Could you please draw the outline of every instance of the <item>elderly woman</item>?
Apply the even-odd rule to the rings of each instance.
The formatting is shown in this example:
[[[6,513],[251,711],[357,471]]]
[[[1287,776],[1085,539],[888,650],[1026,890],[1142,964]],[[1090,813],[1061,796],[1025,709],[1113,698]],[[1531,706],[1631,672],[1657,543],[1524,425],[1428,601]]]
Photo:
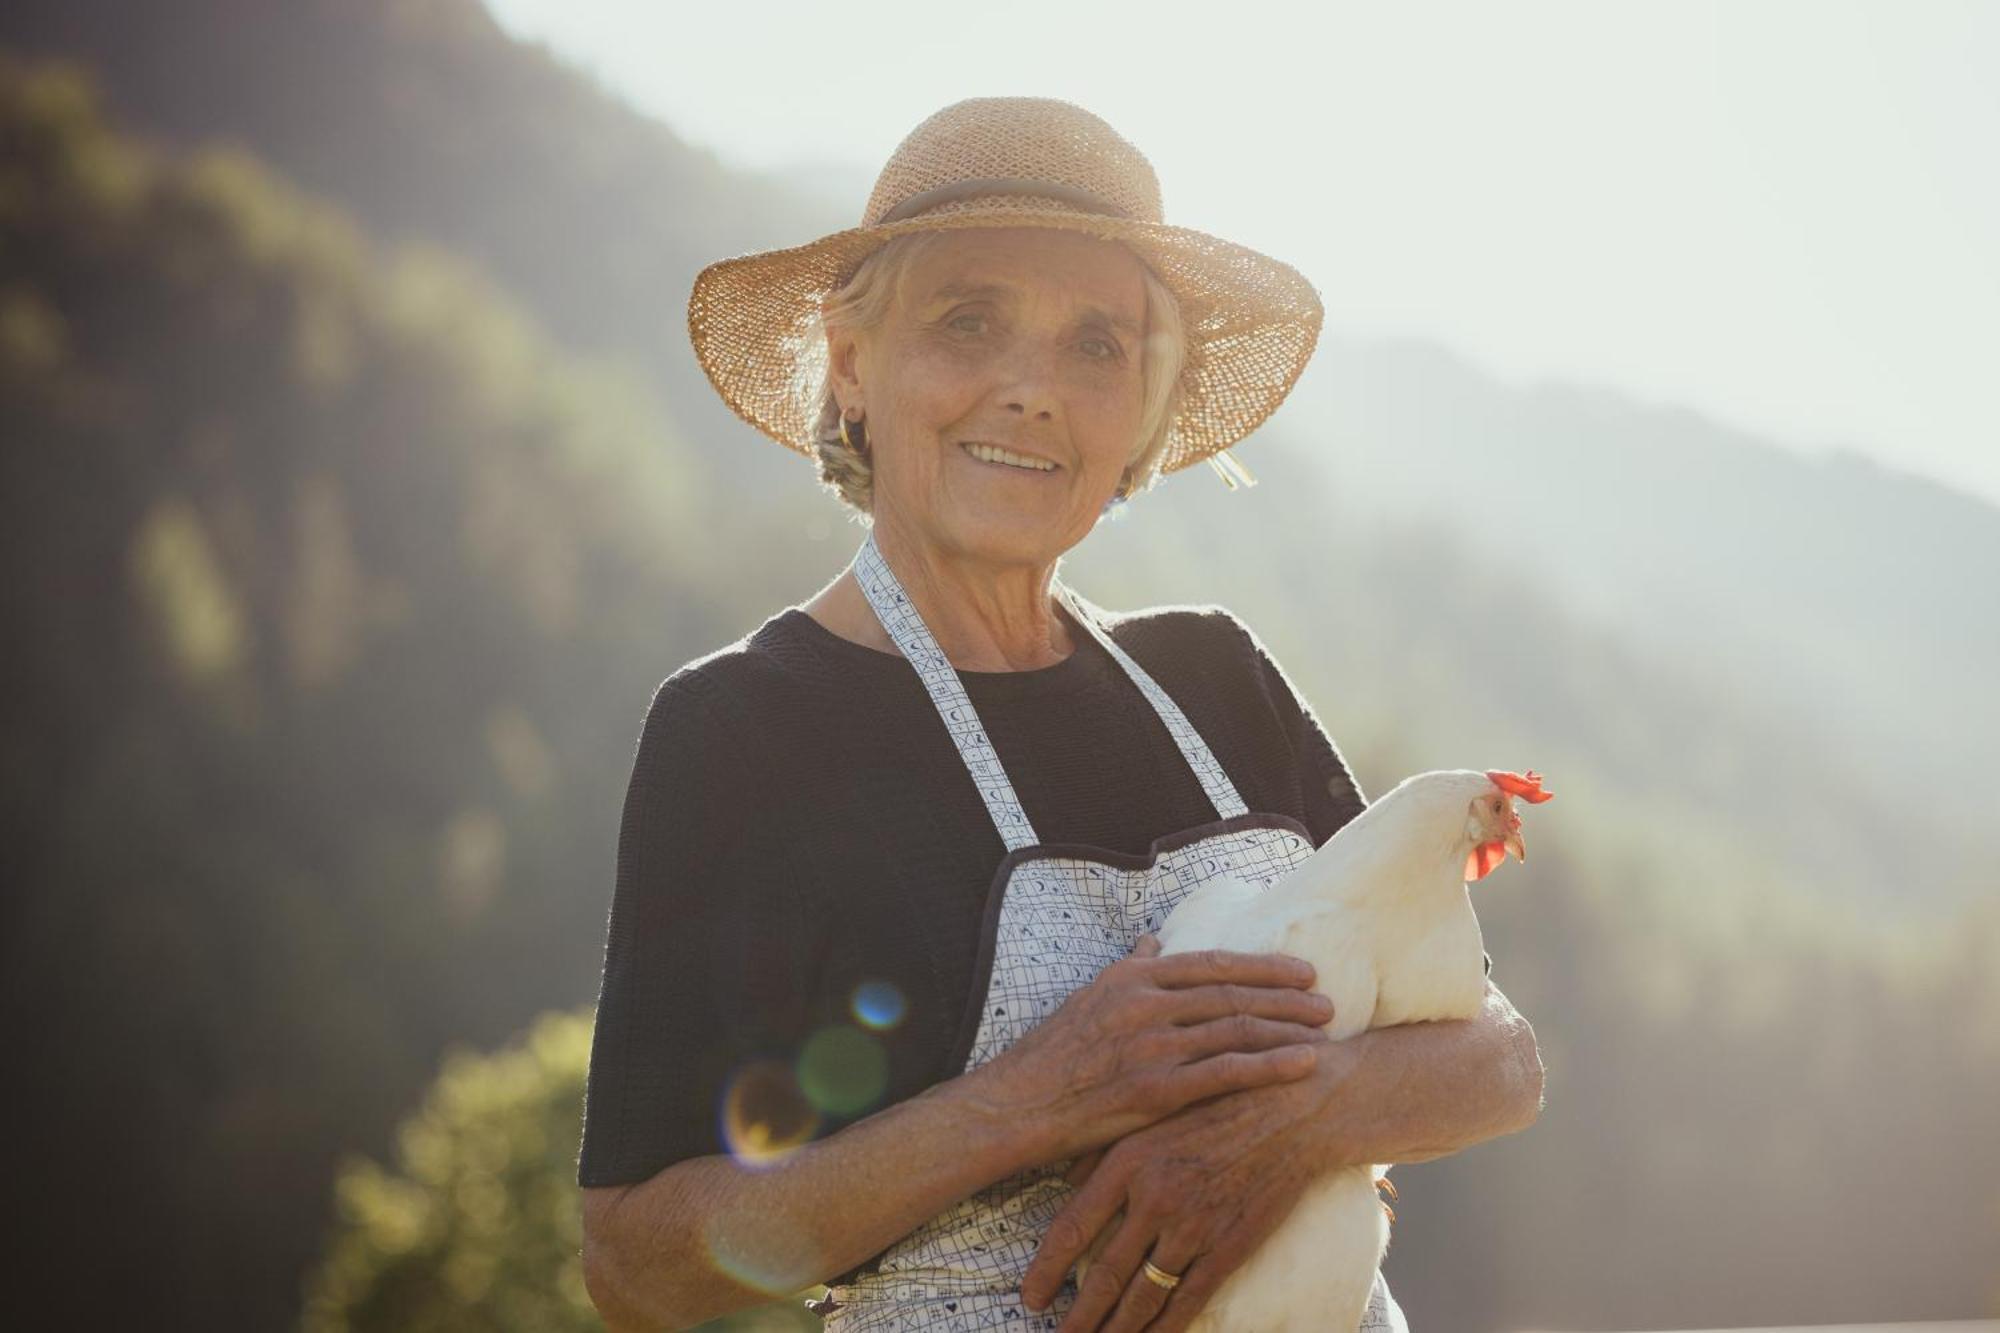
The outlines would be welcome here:
[[[612,1330],[683,1327],[823,1281],[832,1291],[815,1306],[836,1329],[1179,1329],[1289,1209],[1312,1172],[1351,1163],[1424,1161],[1526,1125],[1538,1114],[1541,1072],[1531,1031],[1495,989],[1479,1020],[1379,1030],[1331,1044],[1308,965],[1280,955],[1160,955],[1151,933],[1186,892],[1218,872],[1268,884],[1310,855],[1365,804],[1341,757],[1256,637],[1219,607],[1105,613],[1064,586],[1056,567],[1113,504],[1241,439],[1278,406],[1312,352],[1322,315],[1316,294],[1289,266],[1210,236],[1163,225],[1153,169],[1102,120],[1060,101],[982,98],[946,108],[913,131],[884,169],[860,227],[800,248],[718,263],[696,282],[689,323],[699,358],[726,402],[771,437],[817,459],[821,478],[864,517],[867,533],[851,565],[814,597],[667,678],[652,700],[627,793],[580,1156],[588,1291]],[[1404,1327],[1380,1277],[1364,1328]],[[1108,1242],[1079,1287],[1069,1272],[1102,1231]]]

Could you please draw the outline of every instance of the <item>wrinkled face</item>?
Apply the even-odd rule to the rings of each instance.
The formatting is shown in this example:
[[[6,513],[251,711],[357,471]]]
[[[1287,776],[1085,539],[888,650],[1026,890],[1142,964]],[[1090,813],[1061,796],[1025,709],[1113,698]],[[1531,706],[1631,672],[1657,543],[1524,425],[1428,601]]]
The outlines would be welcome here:
[[[1143,404],[1140,361],[1147,309],[1141,264],[1121,245],[1049,228],[950,231],[912,262],[880,325],[831,344],[835,389],[843,407],[863,410],[873,459],[874,520],[943,555],[998,564],[1048,564],[1088,534],[1138,447]]]

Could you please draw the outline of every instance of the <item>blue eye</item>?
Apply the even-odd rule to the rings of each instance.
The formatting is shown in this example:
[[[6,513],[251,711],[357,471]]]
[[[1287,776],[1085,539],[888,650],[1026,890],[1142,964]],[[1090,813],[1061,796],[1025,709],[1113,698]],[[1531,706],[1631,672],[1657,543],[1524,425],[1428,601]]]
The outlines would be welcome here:
[[[949,323],[951,327],[965,333],[972,334],[983,332],[985,327],[985,317],[975,313],[966,313],[952,317]]]
[[[1114,359],[1118,353],[1116,345],[1108,340],[1100,338],[1092,338],[1084,341],[1082,345],[1090,359],[1107,360]]]

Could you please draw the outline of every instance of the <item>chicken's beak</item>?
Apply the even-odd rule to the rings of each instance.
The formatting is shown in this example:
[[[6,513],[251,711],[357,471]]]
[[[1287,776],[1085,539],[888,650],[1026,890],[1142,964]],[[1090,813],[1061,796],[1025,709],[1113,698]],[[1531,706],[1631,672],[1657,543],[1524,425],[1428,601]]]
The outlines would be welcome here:
[[[1510,829],[1503,840],[1504,847],[1513,852],[1519,862],[1525,863],[1525,844],[1523,835],[1520,828],[1517,826]]]

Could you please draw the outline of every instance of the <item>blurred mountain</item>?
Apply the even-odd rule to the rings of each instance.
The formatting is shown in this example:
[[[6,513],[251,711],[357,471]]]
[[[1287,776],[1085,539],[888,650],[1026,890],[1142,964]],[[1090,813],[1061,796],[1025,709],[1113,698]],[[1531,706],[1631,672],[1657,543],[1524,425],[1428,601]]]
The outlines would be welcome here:
[[[1574,383],[1501,384],[1444,350],[1419,343],[1329,342],[1286,413],[1280,438],[1319,465],[1340,491],[1384,517],[1412,517],[1452,528],[1480,558],[1517,566],[1584,619],[1603,624],[1683,677],[1754,699],[1761,710],[1816,731],[1851,758],[1867,794],[1964,830],[1983,822],[1993,755],[2000,754],[2000,709],[1991,705],[1992,682],[2000,679],[2000,597],[1983,595],[2000,575],[2000,511],[1975,497],[1843,451],[1806,456],[1686,410]]]
[[[825,200],[823,171],[799,183],[735,173],[613,97],[588,74],[509,37],[476,0],[196,0],[174,5],[133,5],[114,0],[22,0],[0,9],[0,44],[23,53],[73,58],[93,70],[112,116],[169,149],[224,142],[241,145],[308,192],[338,201],[370,234],[389,244],[418,240],[445,246],[490,273],[563,347],[626,360],[650,380],[687,438],[701,440],[727,476],[755,495],[794,470],[718,401],[688,350],[684,311],[694,277],[708,262],[737,253],[794,244],[854,222],[863,199]]]

